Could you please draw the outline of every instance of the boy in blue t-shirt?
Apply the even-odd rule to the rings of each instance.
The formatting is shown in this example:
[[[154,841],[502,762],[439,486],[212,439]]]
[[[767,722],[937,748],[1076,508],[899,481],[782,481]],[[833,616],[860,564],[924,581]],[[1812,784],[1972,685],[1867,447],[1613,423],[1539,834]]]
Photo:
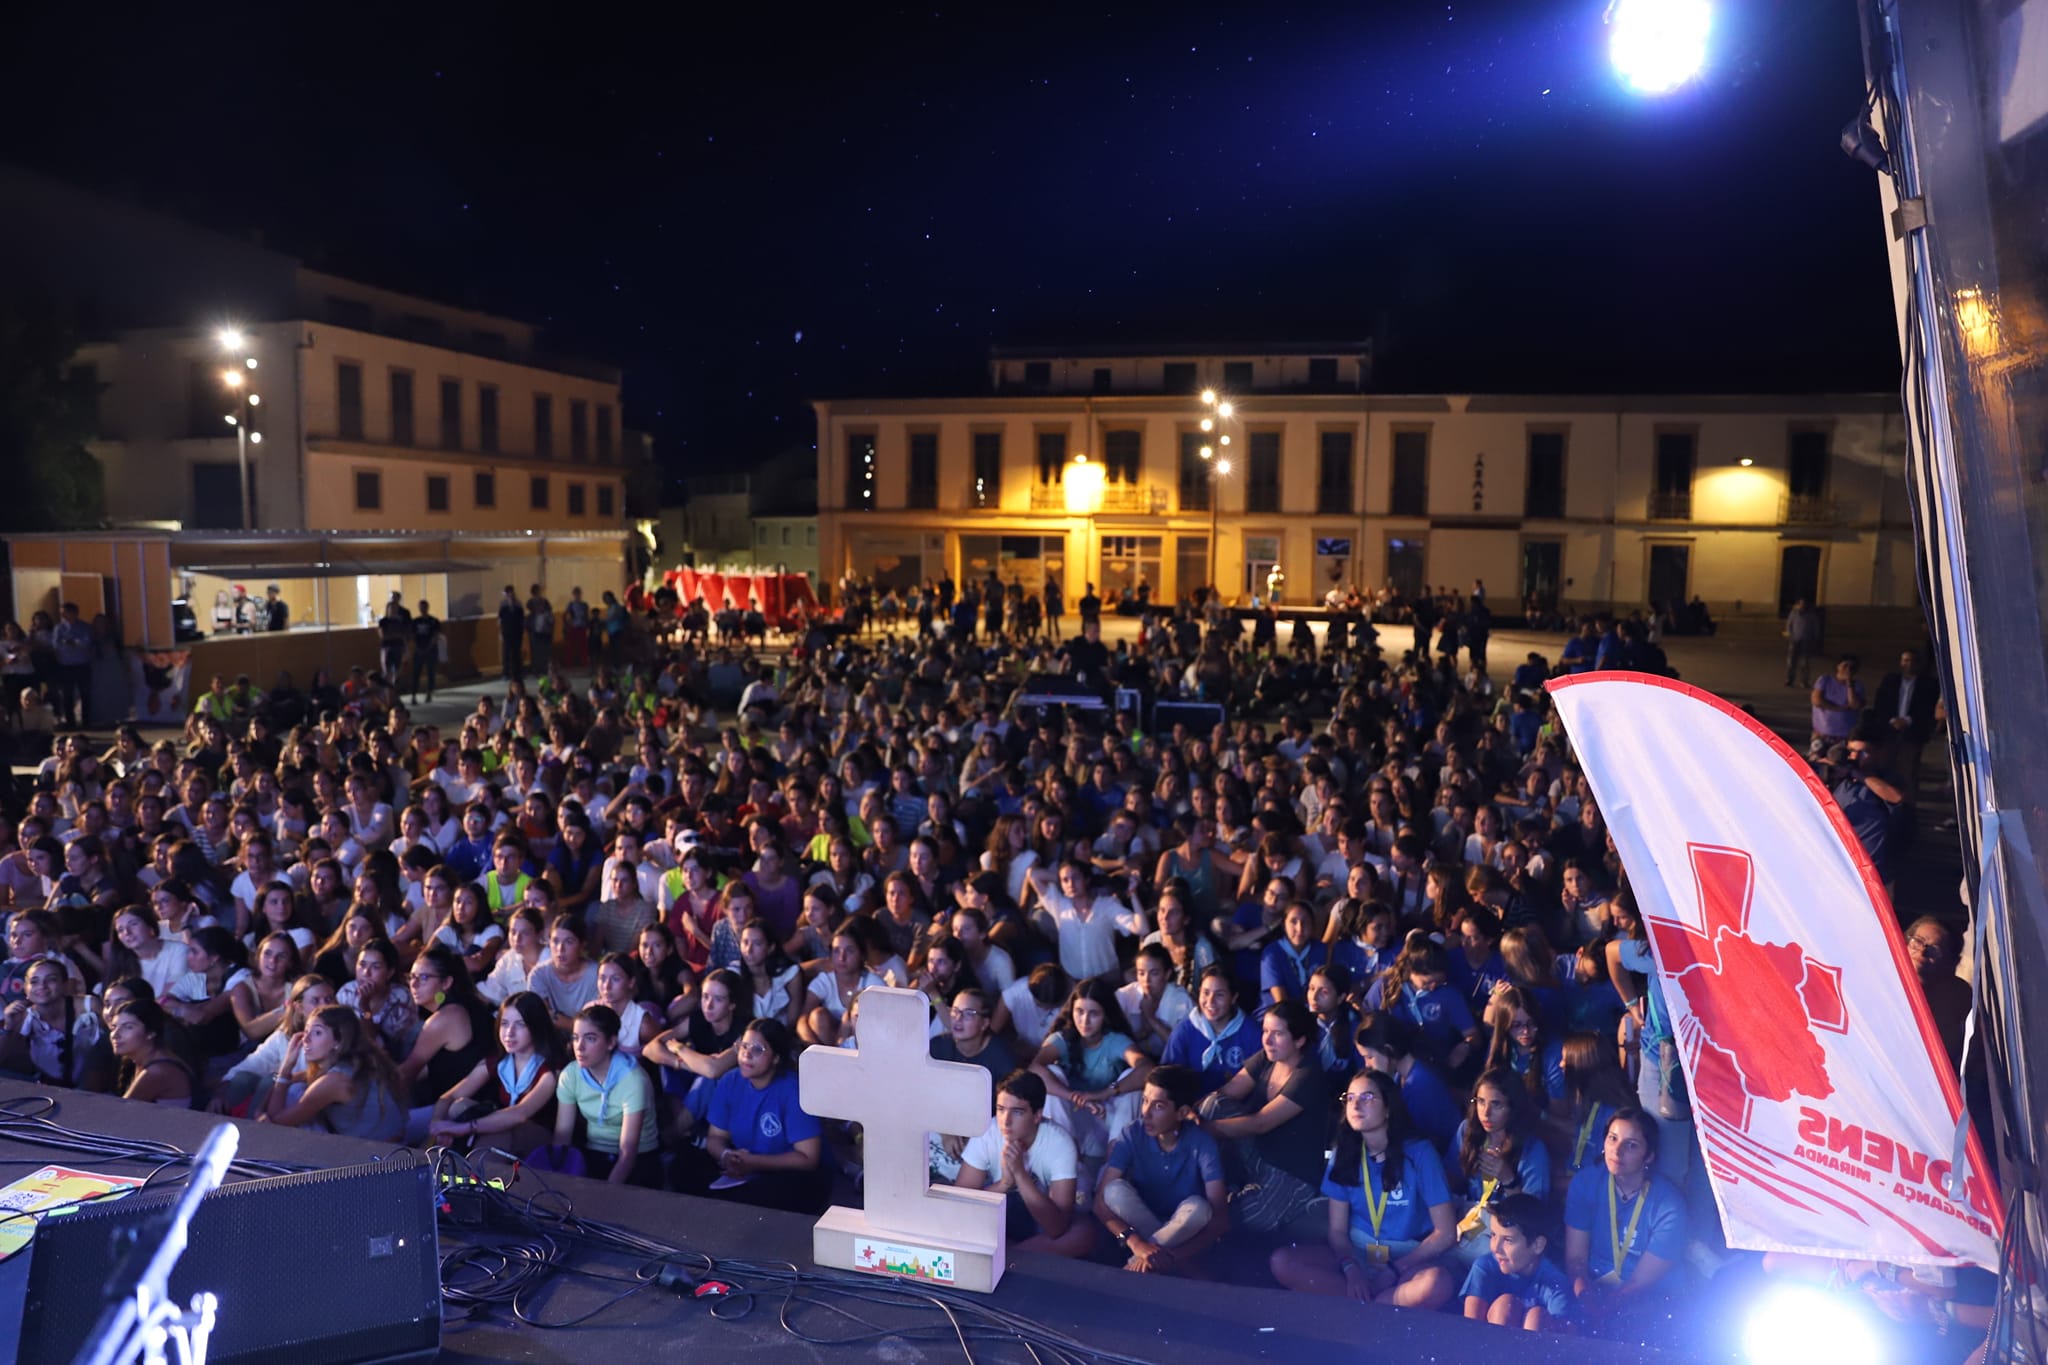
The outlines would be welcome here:
[[[1531,1194],[1517,1193],[1500,1198],[1492,1207],[1490,1254],[1479,1258],[1470,1269],[1461,1292],[1465,1317],[1529,1331],[1557,1330],[1568,1326],[1576,1316],[1576,1300],[1568,1277],[1544,1256],[1549,1244],[1547,1213],[1541,1201]]]

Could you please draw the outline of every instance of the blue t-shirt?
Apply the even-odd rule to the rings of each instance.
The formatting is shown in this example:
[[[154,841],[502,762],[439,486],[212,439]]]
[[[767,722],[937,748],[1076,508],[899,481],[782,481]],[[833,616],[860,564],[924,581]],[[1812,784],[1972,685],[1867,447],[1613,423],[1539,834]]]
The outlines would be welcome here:
[[[1316,1052],[1334,1092],[1344,1087],[1361,1063],[1355,1040],[1357,1021],[1356,1015],[1348,1005],[1341,1005],[1333,1020],[1317,1019],[1318,1033]]]
[[[1675,1262],[1682,1256],[1686,1239],[1684,1199],[1680,1192],[1665,1179],[1653,1173],[1635,1200],[1616,1199],[1612,1228],[1608,1200],[1610,1176],[1603,1161],[1588,1164],[1569,1183],[1565,1203],[1565,1225],[1570,1229],[1588,1233],[1590,1241],[1589,1270],[1596,1280],[1616,1270],[1616,1233],[1627,1248],[1620,1268],[1625,1281],[1645,1253]],[[1632,1239],[1629,1230],[1632,1218],[1636,1222]]]
[[[1384,1162],[1368,1162],[1371,1190],[1363,1181],[1346,1186],[1334,1180],[1334,1165],[1321,1184],[1321,1193],[1335,1202],[1349,1204],[1351,1233],[1355,1243],[1371,1244],[1375,1241],[1370,1205],[1383,1195],[1385,1203],[1377,1239],[1381,1244],[1421,1241],[1433,1230],[1430,1208],[1452,1202],[1442,1163],[1435,1149],[1426,1141],[1411,1138],[1403,1147],[1401,1174],[1398,1186],[1388,1188]],[[1358,1172],[1346,1172],[1356,1178]]]
[[[1162,1052],[1161,1062],[1191,1067],[1200,1073],[1204,1094],[1220,1089],[1241,1069],[1247,1060],[1262,1051],[1261,1025],[1255,1015],[1245,1014],[1237,1028],[1225,1035],[1213,1049],[1209,1039],[1196,1028],[1193,1015],[1183,1020],[1175,1028]]]
[[[1646,976],[1647,982],[1643,1042],[1656,1043],[1670,1040],[1673,1036],[1668,1011],[1661,988],[1661,978],[1649,943],[1645,940],[1624,940],[1620,945],[1619,960],[1624,969]]]
[[[1530,1132],[1517,1144],[1515,1169],[1510,1173],[1502,1173],[1495,1197],[1518,1191],[1530,1194],[1540,1199],[1548,1199],[1551,1187],[1550,1163],[1547,1149],[1539,1137]],[[1465,1198],[1476,1202],[1483,1196],[1485,1179],[1475,1171],[1465,1177]],[[1468,1120],[1459,1124],[1449,1145],[1455,1163],[1466,1133]]]
[[[1560,1172],[1568,1181],[1587,1165],[1604,1166],[1604,1137],[1609,1122],[1618,1109],[1614,1106],[1596,1102],[1590,1111],[1573,1126],[1573,1141],[1560,1157]]]
[[[1474,1010],[1483,1011],[1490,1000],[1494,985],[1509,980],[1505,961],[1497,951],[1477,967],[1471,965],[1462,950],[1448,953],[1448,974],[1451,987],[1464,995],[1468,1003]]]
[[[1344,969],[1353,991],[1364,987],[1380,973],[1392,965],[1398,954],[1398,946],[1374,949],[1354,939],[1345,939],[1330,947],[1330,963]]]
[[[1219,1147],[1213,1137],[1194,1123],[1184,1123],[1172,1152],[1168,1152],[1138,1123],[1131,1123],[1111,1144],[1104,1167],[1119,1169],[1154,1215],[1167,1218],[1184,1199],[1203,1195],[1208,1182],[1226,1180]]]
[[[1404,985],[1392,1007],[1393,1012],[1419,1027],[1425,1036],[1446,1056],[1464,1040],[1464,1035],[1477,1027],[1465,995],[1454,986],[1446,985],[1419,995],[1412,985]]]
[[[1508,1064],[1517,1074],[1526,1078],[1535,1075],[1545,1096],[1554,1100],[1567,1098],[1567,1091],[1562,1056],[1562,1041],[1554,1040],[1546,1044],[1540,1055],[1522,1052],[1519,1048],[1512,1049]]]
[[[490,865],[491,844],[488,838],[475,840],[459,840],[447,850],[444,860],[445,866],[458,883],[477,880]]]
[[[1091,1045],[1084,1042],[1079,1060],[1073,1056],[1070,1040],[1064,1032],[1056,1032],[1051,1036],[1070,1088],[1086,1092],[1100,1091],[1111,1086],[1127,1067],[1126,1053],[1136,1045],[1126,1034],[1113,1030],[1107,1030]]]
[[[1481,1255],[1473,1264],[1461,1290],[1460,1298],[1478,1298],[1489,1305],[1503,1294],[1512,1296],[1522,1309],[1541,1308],[1554,1320],[1569,1320],[1575,1315],[1576,1299],[1569,1278],[1547,1259],[1539,1259],[1535,1269],[1527,1276],[1512,1275],[1502,1269],[1493,1254]]]
[[[799,1141],[821,1137],[821,1124],[798,1105],[798,1077],[793,1070],[775,1078],[764,1088],[757,1088],[736,1068],[721,1076],[714,1086],[708,1112],[709,1124],[728,1133],[734,1146],[758,1155],[771,1156],[790,1152]]]
[[[1306,993],[1309,977],[1327,962],[1328,950],[1321,942],[1311,942],[1298,959],[1283,938],[1268,944],[1261,954],[1259,975],[1261,996],[1268,996],[1272,988],[1279,987],[1288,998],[1303,999]]]
[[[1440,1149],[1448,1146],[1461,1121],[1462,1106],[1450,1087],[1434,1069],[1418,1059],[1400,1083],[1403,1100],[1416,1127]]]

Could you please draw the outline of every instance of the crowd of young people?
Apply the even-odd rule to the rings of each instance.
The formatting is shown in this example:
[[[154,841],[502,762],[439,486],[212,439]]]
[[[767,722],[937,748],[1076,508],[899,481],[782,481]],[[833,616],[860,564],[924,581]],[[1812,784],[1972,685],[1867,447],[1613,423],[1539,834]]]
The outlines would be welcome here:
[[[1140,1273],[1223,1274],[1253,1248],[1282,1286],[1529,1328],[1664,1334],[1718,1246],[1639,919],[1602,818],[1539,689],[1550,665],[1534,655],[1497,683],[1465,634],[1415,623],[1417,651],[1383,650],[1364,616],[1280,642],[1223,611],[1152,611],[1112,647],[1088,598],[1078,632],[983,635],[972,611],[914,633],[865,638],[817,626],[780,661],[673,637],[653,668],[574,686],[559,672],[485,696],[452,734],[418,723],[380,678],[284,727],[254,698],[245,717],[201,707],[180,743],[124,731],[106,754],[62,737],[27,808],[0,827],[8,954],[0,969],[0,1068],[44,1081],[366,1137],[482,1147],[619,1182],[811,1211],[859,1164],[858,1135],[800,1108],[793,1065],[803,1047],[858,1046],[860,993],[874,985],[908,986],[931,998],[933,1056],[987,1068],[996,1099],[985,1131],[931,1136],[934,1178],[1007,1193],[1012,1245],[1114,1261]],[[1213,704],[1215,724],[1146,726],[1155,703]]]

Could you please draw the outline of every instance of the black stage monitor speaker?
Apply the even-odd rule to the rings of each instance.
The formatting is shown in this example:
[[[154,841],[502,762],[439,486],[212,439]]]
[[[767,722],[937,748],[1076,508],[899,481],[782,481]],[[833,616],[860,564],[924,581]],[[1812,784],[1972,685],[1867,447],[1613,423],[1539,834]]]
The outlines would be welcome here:
[[[428,1360],[439,1352],[442,1323],[435,1194],[430,1168],[402,1153],[385,1162],[226,1185],[204,1197],[193,1217],[187,1248],[170,1276],[171,1298],[182,1309],[199,1292],[213,1292],[219,1303],[208,1356],[213,1365],[263,1362],[322,1365]],[[73,1360],[101,1313],[106,1286],[138,1240],[152,1249],[163,1234],[176,1191],[134,1196],[43,1220],[32,1243],[18,1359],[54,1365]]]

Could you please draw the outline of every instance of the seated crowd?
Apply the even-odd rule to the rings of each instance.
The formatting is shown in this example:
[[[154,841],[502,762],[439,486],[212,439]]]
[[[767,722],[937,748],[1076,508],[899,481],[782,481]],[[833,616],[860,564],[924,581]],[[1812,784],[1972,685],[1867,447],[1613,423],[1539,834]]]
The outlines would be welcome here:
[[[368,1138],[508,1153],[547,1169],[800,1211],[817,1211],[860,1162],[858,1133],[800,1108],[794,1066],[802,1048],[858,1046],[861,992],[890,984],[931,998],[932,1056],[989,1070],[995,1110],[985,1131],[930,1137],[934,1180],[1007,1193],[1011,1245],[1164,1273],[1213,1275],[1260,1263],[1292,1290],[1464,1314],[1508,1327],[1658,1335],[1721,1247],[1644,931],[1600,813],[1542,694],[1540,659],[1500,687],[1455,654],[1383,656],[1368,627],[1278,652],[1227,618],[1155,614],[1112,650],[1089,616],[1070,639],[979,637],[971,610],[948,631],[864,641],[816,631],[782,664],[678,639],[649,671],[574,688],[560,673],[483,698],[453,736],[419,724],[379,676],[284,728],[256,693],[237,709],[202,702],[181,745],[125,731],[103,756],[61,736],[28,807],[0,823],[6,957],[0,968],[0,1070],[48,1083]],[[1062,672],[1079,692],[1227,706],[1214,728],[1148,733],[1130,710],[1029,707],[1027,679]],[[1954,938],[1933,919],[1913,927],[1930,985],[1954,968]],[[747,678],[733,724],[712,723],[713,669]]]

